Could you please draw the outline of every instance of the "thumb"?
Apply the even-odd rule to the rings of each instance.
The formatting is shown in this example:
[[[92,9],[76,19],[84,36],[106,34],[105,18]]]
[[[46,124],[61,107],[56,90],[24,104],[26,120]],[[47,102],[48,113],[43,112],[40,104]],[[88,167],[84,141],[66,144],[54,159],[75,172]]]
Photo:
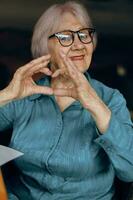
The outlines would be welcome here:
[[[33,86],[32,90],[32,94],[39,94],[39,93],[43,94],[52,95],[53,93],[53,89],[49,87],[45,86],[40,86],[36,85],[34,86]]]

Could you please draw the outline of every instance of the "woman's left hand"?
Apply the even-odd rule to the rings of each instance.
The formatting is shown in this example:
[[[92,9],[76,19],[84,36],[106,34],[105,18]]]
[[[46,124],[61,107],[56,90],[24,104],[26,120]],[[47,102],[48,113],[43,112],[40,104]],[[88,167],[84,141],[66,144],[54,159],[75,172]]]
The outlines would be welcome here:
[[[72,82],[72,87],[70,84],[70,87],[66,88],[67,87],[61,88],[55,88],[54,90],[54,94],[58,96],[64,96],[71,97],[79,101],[83,106],[83,107],[88,109],[91,110],[94,105],[94,102],[98,101],[99,103],[100,99],[95,91],[91,86],[86,78],[83,73],[78,70],[78,69],[71,60],[71,59],[64,55],[61,55],[63,61],[64,67],[60,68],[61,69],[56,70],[52,76],[54,78],[60,75],[63,75],[65,78],[71,82]]]
[[[95,121],[100,132],[103,133],[106,131],[109,124],[110,119],[111,115],[111,111],[109,109],[105,104],[100,98],[90,84],[82,72],[80,72],[71,60],[64,55],[61,55],[63,60],[64,66],[66,67],[57,70],[57,71],[54,72],[52,76],[53,78],[58,76],[59,75],[63,75],[69,78],[67,79],[73,82],[72,87],[64,88],[54,88],[54,94],[57,96],[64,96],[71,97],[77,100],[81,103],[83,107],[90,111]]]

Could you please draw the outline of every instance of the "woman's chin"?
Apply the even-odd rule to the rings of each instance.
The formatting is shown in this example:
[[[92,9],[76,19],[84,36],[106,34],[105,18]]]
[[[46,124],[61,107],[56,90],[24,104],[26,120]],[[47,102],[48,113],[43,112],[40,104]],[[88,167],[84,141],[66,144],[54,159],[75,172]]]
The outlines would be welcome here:
[[[82,61],[73,61],[73,62],[79,71],[83,73],[88,70],[89,67],[88,66],[90,65],[86,65],[86,63]]]

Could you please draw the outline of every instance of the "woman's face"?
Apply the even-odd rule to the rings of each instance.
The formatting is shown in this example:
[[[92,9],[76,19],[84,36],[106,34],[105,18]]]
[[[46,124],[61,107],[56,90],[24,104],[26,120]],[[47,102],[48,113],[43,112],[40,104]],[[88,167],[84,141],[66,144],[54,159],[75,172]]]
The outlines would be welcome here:
[[[76,33],[74,36],[74,41],[71,46],[66,47],[62,46],[56,37],[54,37],[48,40],[48,46],[49,52],[51,55],[51,62],[53,70],[61,68],[64,66],[63,63],[60,53],[61,52],[71,59],[72,61],[80,71],[84,73],[89,67],[91,62],[93,50],[93,43],[85,44],[80,41]],[[83,28],[89,28],[87,27],[83,27],[83,26],[72,14],[68,13],[67,13],[62,16],[61,22],[59,26],[58,31],[59,32],[66,30],[77,31]]]

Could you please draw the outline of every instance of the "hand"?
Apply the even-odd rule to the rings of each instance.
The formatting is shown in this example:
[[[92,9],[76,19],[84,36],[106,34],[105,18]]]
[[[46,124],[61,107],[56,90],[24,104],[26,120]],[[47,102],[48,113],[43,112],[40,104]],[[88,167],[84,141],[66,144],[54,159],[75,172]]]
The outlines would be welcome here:
[[[95,122],[97,127],[102,134],[105,133],[109,125],[109,123],[111,116],[111,112],[107,106],[105,104],[99,97],[86,78],[82,72],[81,73],[69,58],[68,58],[64,55],[62,55],[62,57],[65,67],[64,69],[62,68],[53,73],[52,78],[59,76],[61,74],[63,74],[68,77],[68,80],[70,80],[73,82],[72,87],[64,88],[58,88],[60,89],[54,88],[54,94],[58,96],[64,96],[71,97],[75,99],[79,100],[83,107],[87,109],[91,114]]]
[[[50,55],[46,55],[36,59],[21,67],[16,71],[12,80],[5,90],[9,97],[10,95],[11,99],[19,99],[33,94],[40,93],[51,95],[53,92],[52,88],[49,87],[36,85],[36,84],[32,78],[34,74],[41,72],[47,75],[51,75],[52,73],[48,67],[47,66],[50,60]]]
[[[59,80],[60,82],[61,78],[62,77],[65,81],[64,80],[64,85],[62,88],[58,88],[57,90],[56,85],[54,89],[54,94],[58,96],[64,96],[71,97],[75,99],[80,101],[83,106],[83,107],[87,108],[91,107],[89,108],[91,109],[92,104],[96,98],[99,100],[99,98],[94,90],[91,86],[86,78],[83,73],[78,70],[78,69],[71,60],[70,58],[67,58],[67,56],[61,54],[62,59],[63,61],[63,65],[61,65],[60,69],[57,70],[53,73],[52,78],[56,78],[57,76],[57,81]],[[69,87],[66,87],[67,86]]]

